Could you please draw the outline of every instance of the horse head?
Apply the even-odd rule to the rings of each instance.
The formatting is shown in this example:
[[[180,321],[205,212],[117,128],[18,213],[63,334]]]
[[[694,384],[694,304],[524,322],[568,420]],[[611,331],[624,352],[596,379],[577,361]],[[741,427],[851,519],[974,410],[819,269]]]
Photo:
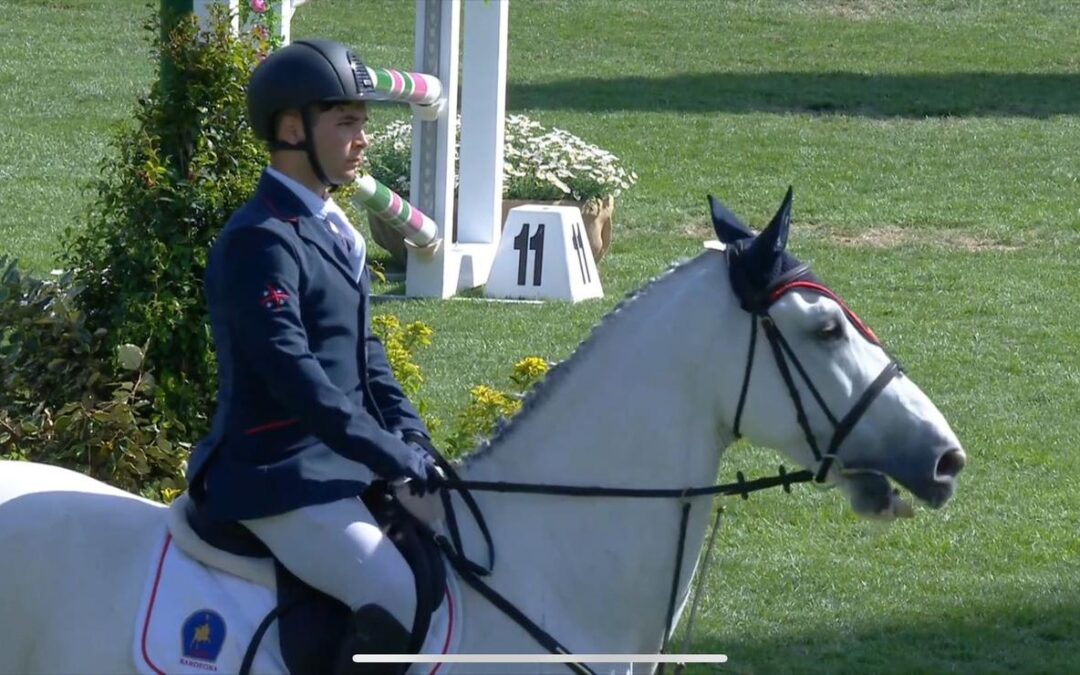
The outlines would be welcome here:
[[[748,318],[750,333],[745,374],[733,405],[734,433],[781,451],[790,459],[814,471],[818,482],[839,485],[858,514],[884,519],[912,515],[912,510],[891,486],[890,478],[934,509],[942,506],[953,496],[956,478],[967,460],[957,438],[936,406],[905,374],[868,327],[802,263],[785,250],[791,223],[792,192],[789,188],[781,207],[767,227],[757,236],[730,211],[709,195],[714,228],[725,250],[732,289]]]

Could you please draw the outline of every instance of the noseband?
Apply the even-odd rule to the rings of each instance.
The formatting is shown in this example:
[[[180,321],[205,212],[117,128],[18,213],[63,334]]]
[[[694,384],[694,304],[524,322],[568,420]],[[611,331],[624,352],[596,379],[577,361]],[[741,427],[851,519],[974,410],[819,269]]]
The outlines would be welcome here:
[[[760,295],[744,302],[744,308],[748,307],[751,315],[751,329],[746,366],[733,426],[735,437],[741,437],[740,422],[746,401],[754,361],[758,324],[761,324],[778,368],[795,408],[797,421],[818,464],[814,477],[816,483],[824,482],[843,442],[872,403],[891,381],[904,371],[899,363],[889,355],[889,362],[843,417],[839,419],[832,413],[796,355],[768,312],[771,305],[791,290],[804,289],[826,296],[840,305],[849,321],[867,339],[876,345],[882,346],[877,337],[830,289],[810,279],[809,266],[801,265],[781,277]],[[826,451],[821,453],[788,362],[794,365],[802,380],[833,427],[833,434]]]

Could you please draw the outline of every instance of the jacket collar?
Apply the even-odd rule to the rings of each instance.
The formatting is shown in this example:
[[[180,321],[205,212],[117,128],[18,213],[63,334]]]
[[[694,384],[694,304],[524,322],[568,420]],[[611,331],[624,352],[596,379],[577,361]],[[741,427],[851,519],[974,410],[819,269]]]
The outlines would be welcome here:
[[[256,188],[255,199],[275,217],[295,226],[298,234],[302,239],[317,247],[325,258],[338,268],[355,288],[360,289],[360,283],[355,279],[352,267],[341,247],[336,244],[325,220],[316,216],[295,192],[268,172],[264,171]]]
[[[294,224],[299,217],[311,217],[313,213],[295,192],[264,169],[257,186],[255,196],[262,206],[266,207],[274,217]]]

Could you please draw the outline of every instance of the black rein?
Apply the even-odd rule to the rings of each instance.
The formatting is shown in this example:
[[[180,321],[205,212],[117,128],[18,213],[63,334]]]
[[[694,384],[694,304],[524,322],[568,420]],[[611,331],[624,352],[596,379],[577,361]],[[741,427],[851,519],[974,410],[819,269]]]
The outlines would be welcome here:
[[[514,621],[551,654],[571,655],[567,648],[481,578],[490,574],[494,565],[494,544],[485,520],[470,491],[563,496],[667,499],[676,498],[684,501],[681,518],[676,555],[676,563],[665,621],[664,642],[670,634],[681,571],[690,504],[687,500],[701,496],[738,495],[745,500],[754,492],[779,486],[789,493],[791,485],[813,480],[813,472],[806,470],[789,473],[780,465],[777,475],[747,481],[742,471],[736,472],[736,482],[703,487],[675,489],[651,488],[642,489],[560,485],[494,481],[472,481],[460,479],[452,466],[433,449],[429,449],[448,477],[432,485],[439,492],[444,508],[450,539],[439,534],[434,535],[435,541],[459,576],[496,607]],[[450,491],[458,491],[472,515],[488,546],[488,567],[475,562],[464,554],[456,515],[449,495]],[[578,675],[595,675],[594,671],[582,663],[568,662],[566,666]]]

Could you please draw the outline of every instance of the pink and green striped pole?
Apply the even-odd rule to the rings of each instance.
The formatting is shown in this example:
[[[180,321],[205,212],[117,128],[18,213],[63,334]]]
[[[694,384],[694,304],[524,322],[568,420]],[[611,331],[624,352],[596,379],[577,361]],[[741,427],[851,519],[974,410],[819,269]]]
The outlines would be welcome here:
[[[438,228],[434,221],[390,189],[368,174],[357,177],[355,183],[359,190],[355,200],[395,229],[410,243],[420,248],[424,248],[435,242],[438,236]]]
[[[440,80],[433,76],[421,73],[400,71],[391,69],[367,67],[376,91],[389,95],[395,100],[418,105],[431,105],[437,103],[442,96],[442,86]]]

